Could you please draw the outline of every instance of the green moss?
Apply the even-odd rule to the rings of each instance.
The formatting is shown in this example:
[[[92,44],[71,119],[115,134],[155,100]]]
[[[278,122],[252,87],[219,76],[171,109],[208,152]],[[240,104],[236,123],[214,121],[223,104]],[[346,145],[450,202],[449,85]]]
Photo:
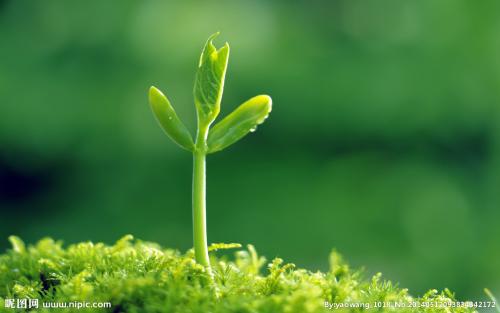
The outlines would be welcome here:
[[[172,249],[164,249],[156,244],[134,240],[129,234],[110,246],[100,243],[85,242],[63,247],[61,242],[56,242],[49,238],[40,240],[36,245],[26,247],[19,238],[11,237],[13,248],[0,256],[0,312],[14,312],[15,309],[5,308],[5,302],[9,299],[39,298],[39,308],[31,312],[77,312],[76,308],[52,309],[42,308],[42,302],[54,301],[59,302],[87,301],[92,302],[111,302],[112,307],[105,309],[81,309],[80,312],[247,312],[363,312],[362,308],[327,310],[325,302],[358,304],[382,302],[402,302],[407,304],[413,301],[448,303],[455,300],[449,290],[439,293],[433,289],[420,298],[410,296],[407,290],[399,288],[379,275],[364,280],[360,272],[351,270],[335,251],[330,256],[330,270],[326,273],[298,269],[280,259],[275,259],[263,268],[267,261],[257,254],[253,246],[249,245],[246,250],[238,250],[233,258],[215,257],[215,251],[222,249],[240,248],[239,244],[219,244],[210,246],[213,282],[206,268],[194,262],[194,254],[192,250],[184,254]],[[459,308],[450,309],[438,308],[376,309],[371,308],[370,312],[475,312],[471,309]]]

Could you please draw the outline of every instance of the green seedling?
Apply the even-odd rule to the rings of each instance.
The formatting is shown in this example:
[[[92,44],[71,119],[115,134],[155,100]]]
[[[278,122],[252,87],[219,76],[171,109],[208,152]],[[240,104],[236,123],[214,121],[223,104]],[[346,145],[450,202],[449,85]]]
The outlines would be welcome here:
[[[220,151],[236,142],[252,131],[266,119],[272,109],[272,99],[266,95],[259,95],[249,99],[212,127],[210,127],[219,114],[229,54],[229,47],[227,43],[217,50],[213,44],[213,39],[219,34],[217,33],[209,37],[202,52],[199,62],[194,87],[194,99],[197,115],[197,133],[194,141],[189,131],[178,117],[169,100],[160,90],[153,86],[149,92],[149,101],[153,112],[160,125],[168,136],[181,147],[193,154],[193,231],[195,256],[196,262],[210,268],[208,253],[207,242],[206,213],[206,155]]]

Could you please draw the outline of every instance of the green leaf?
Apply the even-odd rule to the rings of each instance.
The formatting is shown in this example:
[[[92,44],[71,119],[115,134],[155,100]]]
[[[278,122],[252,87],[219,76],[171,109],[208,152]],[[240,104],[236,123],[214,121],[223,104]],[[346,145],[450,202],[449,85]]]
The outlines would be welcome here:
[[[19,237],[15,236],[11,235],[13,236],[9,236],[8,239],[10,242],[14,251],[17,253],[24,253],[26,252],[26,248],[24,243]]]
[[[211,153],[224,149],[240,139],[250,132],[253,132],[259,124],[263,123],[271,111],[272,107],[272,99],[266,95],[260,95],[250,99],[241,105],[217,124],[209,131],[208,140],[208,152]]]
[[[241,248],[242,246],[241,244],[237,243],[213,243],[208,247],[208,251],[211,252],[221,250],[225,250],[237,248]]]
[[[175,111],[166,96],[159,90],[156,87],[152,86],[149,92],[149,102],[152,110],[158,122],[167,135],[176,143],[180,146],[189,151],[193,151],[194,145],[191,135],[189,131],[178,117]]]
[[[213,122],[220,111],[220,104],[222,96],[229,54],[229,47],[228,43],[218,50],[217,50],[211,41],[220,33],[216,33],[209,37],[203,50],[200,58],[194,88],[194,99],[200,121],[207,125]]]

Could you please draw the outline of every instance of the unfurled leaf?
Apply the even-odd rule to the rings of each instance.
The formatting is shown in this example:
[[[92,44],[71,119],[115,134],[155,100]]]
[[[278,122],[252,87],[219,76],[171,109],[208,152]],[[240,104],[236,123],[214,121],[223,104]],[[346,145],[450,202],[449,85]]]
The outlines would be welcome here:
[[[217,33],[210,36],[202,52],[199,62],[199,66],[197,71],[194,89],[194,99],[200,121],[208,126],[216,118],[220,111],[220,104],[223,91],[225,75],[228,61],[229,51],[229,46],[227,43],[221,48],[217,50],[211,41],[219,34]]]
[[[209,131],[208,140],[208,152],[212,153],[223,149],[234,143],[243,137],[248,133],[254,131],[258,125],[262,123],[267,117],[271,111],[272,107],[272,101],[270,97],[266,95],[260,95],[250,99],[241,105],[217,124]]]
[[[149,102],[152,110],[158,122],[168,136],[177,144],[189,151],[193,151],[194,145],[191,135],[189,131],[178,117],[175,111],[166,96],[159,90],[156,87],[152,86],[149,92]]]
[[[220,250],[225,250],[237,248],[241,248],[242,246],[241,244],[237,243],[213,243],[208,247],[208,251],[211,252],[217,251]]]

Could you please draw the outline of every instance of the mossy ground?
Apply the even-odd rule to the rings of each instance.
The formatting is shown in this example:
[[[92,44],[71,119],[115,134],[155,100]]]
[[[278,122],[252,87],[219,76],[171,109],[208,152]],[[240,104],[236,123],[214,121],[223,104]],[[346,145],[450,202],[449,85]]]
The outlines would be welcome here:
[[[27,248],[22,241],[15,237],[11,237],[13,248],[0,256],[0,312],[16,312],[17,309],[6,308],[4,303],[10,299],[39,299],[39,308],[30,312],[177,312],[181,313],[198,312],[327,312],[475,312],[467,308],[373,308],[374,303],[391,303],[400,302],[409,305],[415,301],[435,303],[450,303],[455,300],[449,291],[438,292],[433,289],[420,298],[411,297],[406,290],[397,287],[377,274],[370,279],[363,279],[360,272],[351,270],[334,251],[330,256],[330,270],[326,273],[298,269],[280,259],[275,259],[264,268],[266,260],[258,255],[252,246],[236,252],[234,258],[216,257],[214,251],[220,249],[239,248],[239,245],[211,245],[212,275],[194,261],[192,251],[182,254],[175,250],[162,248],[156,244],[133,240],[131,236],[126,236],[111,246],[100,243],[83,242],[63,248],[62,243],[46,238]],[[76,301],[111,302],[111,308],[84,309],[66,308],[51,309],[42,307],[42,302],[72,302]],[[324,302],[355,305],[368,303],[372,305],[371,309],[357,308],[327,309]]]

